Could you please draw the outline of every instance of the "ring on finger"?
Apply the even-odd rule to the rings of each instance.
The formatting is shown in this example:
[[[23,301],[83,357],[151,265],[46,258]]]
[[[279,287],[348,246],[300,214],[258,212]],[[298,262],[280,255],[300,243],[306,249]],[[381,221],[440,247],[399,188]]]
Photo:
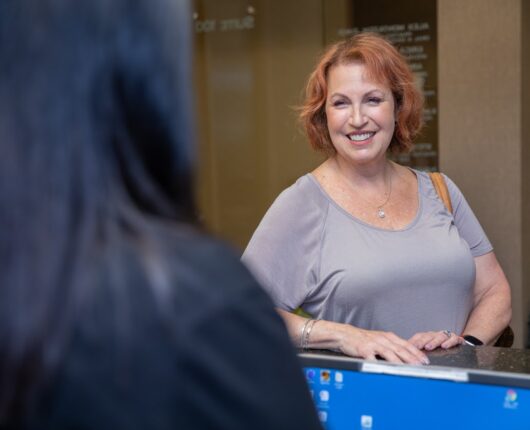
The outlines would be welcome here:
[[[444,330],[441,332],[447,336],[447,338],[451,338],[452,334],[453,333],[449,330]]]

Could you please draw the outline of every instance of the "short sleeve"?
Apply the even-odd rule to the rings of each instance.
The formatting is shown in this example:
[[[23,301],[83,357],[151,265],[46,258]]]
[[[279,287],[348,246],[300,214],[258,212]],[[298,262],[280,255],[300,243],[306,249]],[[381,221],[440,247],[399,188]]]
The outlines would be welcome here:
[[[254,233],[242,257],[242,261],[249,269],[269,294],[277,307],[290,311],[301,305],[317,283],[322,231],[328,206],[320,198],[318,191],[307,175],[298,180],[295,184],[282,192],[267,212]]]
[[[478,220],[470,207],[461,191],[451,179],[444,175],[451,198],[453,209],[453,215],[455,223],[460,235],[467,243],[474,258],[485,254],[491,252],[493,248]]]

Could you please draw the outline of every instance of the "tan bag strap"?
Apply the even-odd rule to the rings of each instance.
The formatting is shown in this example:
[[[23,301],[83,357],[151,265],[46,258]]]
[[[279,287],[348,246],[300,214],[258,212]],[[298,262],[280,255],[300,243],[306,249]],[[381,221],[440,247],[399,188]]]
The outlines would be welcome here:
[[[451,202],[451,198],[444,178],[442,174],[438,172],[430,172],[429,175],[436,191],[439,197],[442,201],[449,212],[453,213],[452,203]]]

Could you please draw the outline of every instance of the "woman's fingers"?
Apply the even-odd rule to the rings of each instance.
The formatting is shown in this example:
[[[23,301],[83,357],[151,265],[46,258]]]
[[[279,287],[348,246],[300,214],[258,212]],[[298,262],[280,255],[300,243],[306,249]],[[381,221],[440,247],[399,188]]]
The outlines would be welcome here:
[[[446,349],[451,348],[463,343],[463,339],[459,336],[449,331],[437,331],[417,333],[407,341],[390,332],[385,332],[365,330],[351,327],[351,331],[345,337],[342,351],[346,354],[367,359],[383,358],[389,362],[396,363],[423,364],[428,364],[429,360],[423,350],[430,351],[440,347]]]
[[[403,362],[419,364],[428,364],[429,361],[425,353],[421,351],[409,342],[399,337],[393,333],[385,333],[388,342],[387,347],[392,350],[392,352],[398,356]]]
[[[431,351],[439,347],[446,349],[451,348],[460,344],[463,343],[463,338],[447,330],[442,331],[417,333],[409,339],[409,342],[415,345],[419,349],[423,349],[429,351]]]
[[[405,363],[416,364],[420,364],[419,362],[413,361],[407,361],[404,357],[402,358],[400,357],[390,349],[385,349],[377,355],[389,362],[394,363]]]
[[[464,339],[462,337],[457,335],[453,333],[450,333],[450,334],[446,340],[440,345],[442,349],[447,349],[460,345],[460,344],[464,343]]]
[[[347,337],[343,351],[347,354],[367,359],[374,359],[381,357],[390,362],[397,363],[426,364],[429,362],[426,355],[412,344],[392,333],[373,331],[358,329],[353,329],[356,331],[352,335]]]
[[[425,349],[425,347],[429,342],[432,338],[432,332],[420,332],[422,333],[417,333],[409,339],[409,343],[413,344],[415,347],[421,350]]]

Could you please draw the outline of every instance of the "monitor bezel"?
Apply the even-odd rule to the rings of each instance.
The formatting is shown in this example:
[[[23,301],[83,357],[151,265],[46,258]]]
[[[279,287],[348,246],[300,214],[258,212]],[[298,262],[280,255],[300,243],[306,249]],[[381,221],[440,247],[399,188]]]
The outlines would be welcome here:
[[[311,367],[338,370],[348,370],[366,373],[377,373],[395,376],[400,376],[451,381],[463,383],[473,383],[498,386],[530,389],[530,374],[525,374],[501,371],[431,365],[421,366],[416,365],[391,363],[381,360],[365,360],[344,356],[332,354],[309,352],[299,352],[298,356],[303,368]]]

